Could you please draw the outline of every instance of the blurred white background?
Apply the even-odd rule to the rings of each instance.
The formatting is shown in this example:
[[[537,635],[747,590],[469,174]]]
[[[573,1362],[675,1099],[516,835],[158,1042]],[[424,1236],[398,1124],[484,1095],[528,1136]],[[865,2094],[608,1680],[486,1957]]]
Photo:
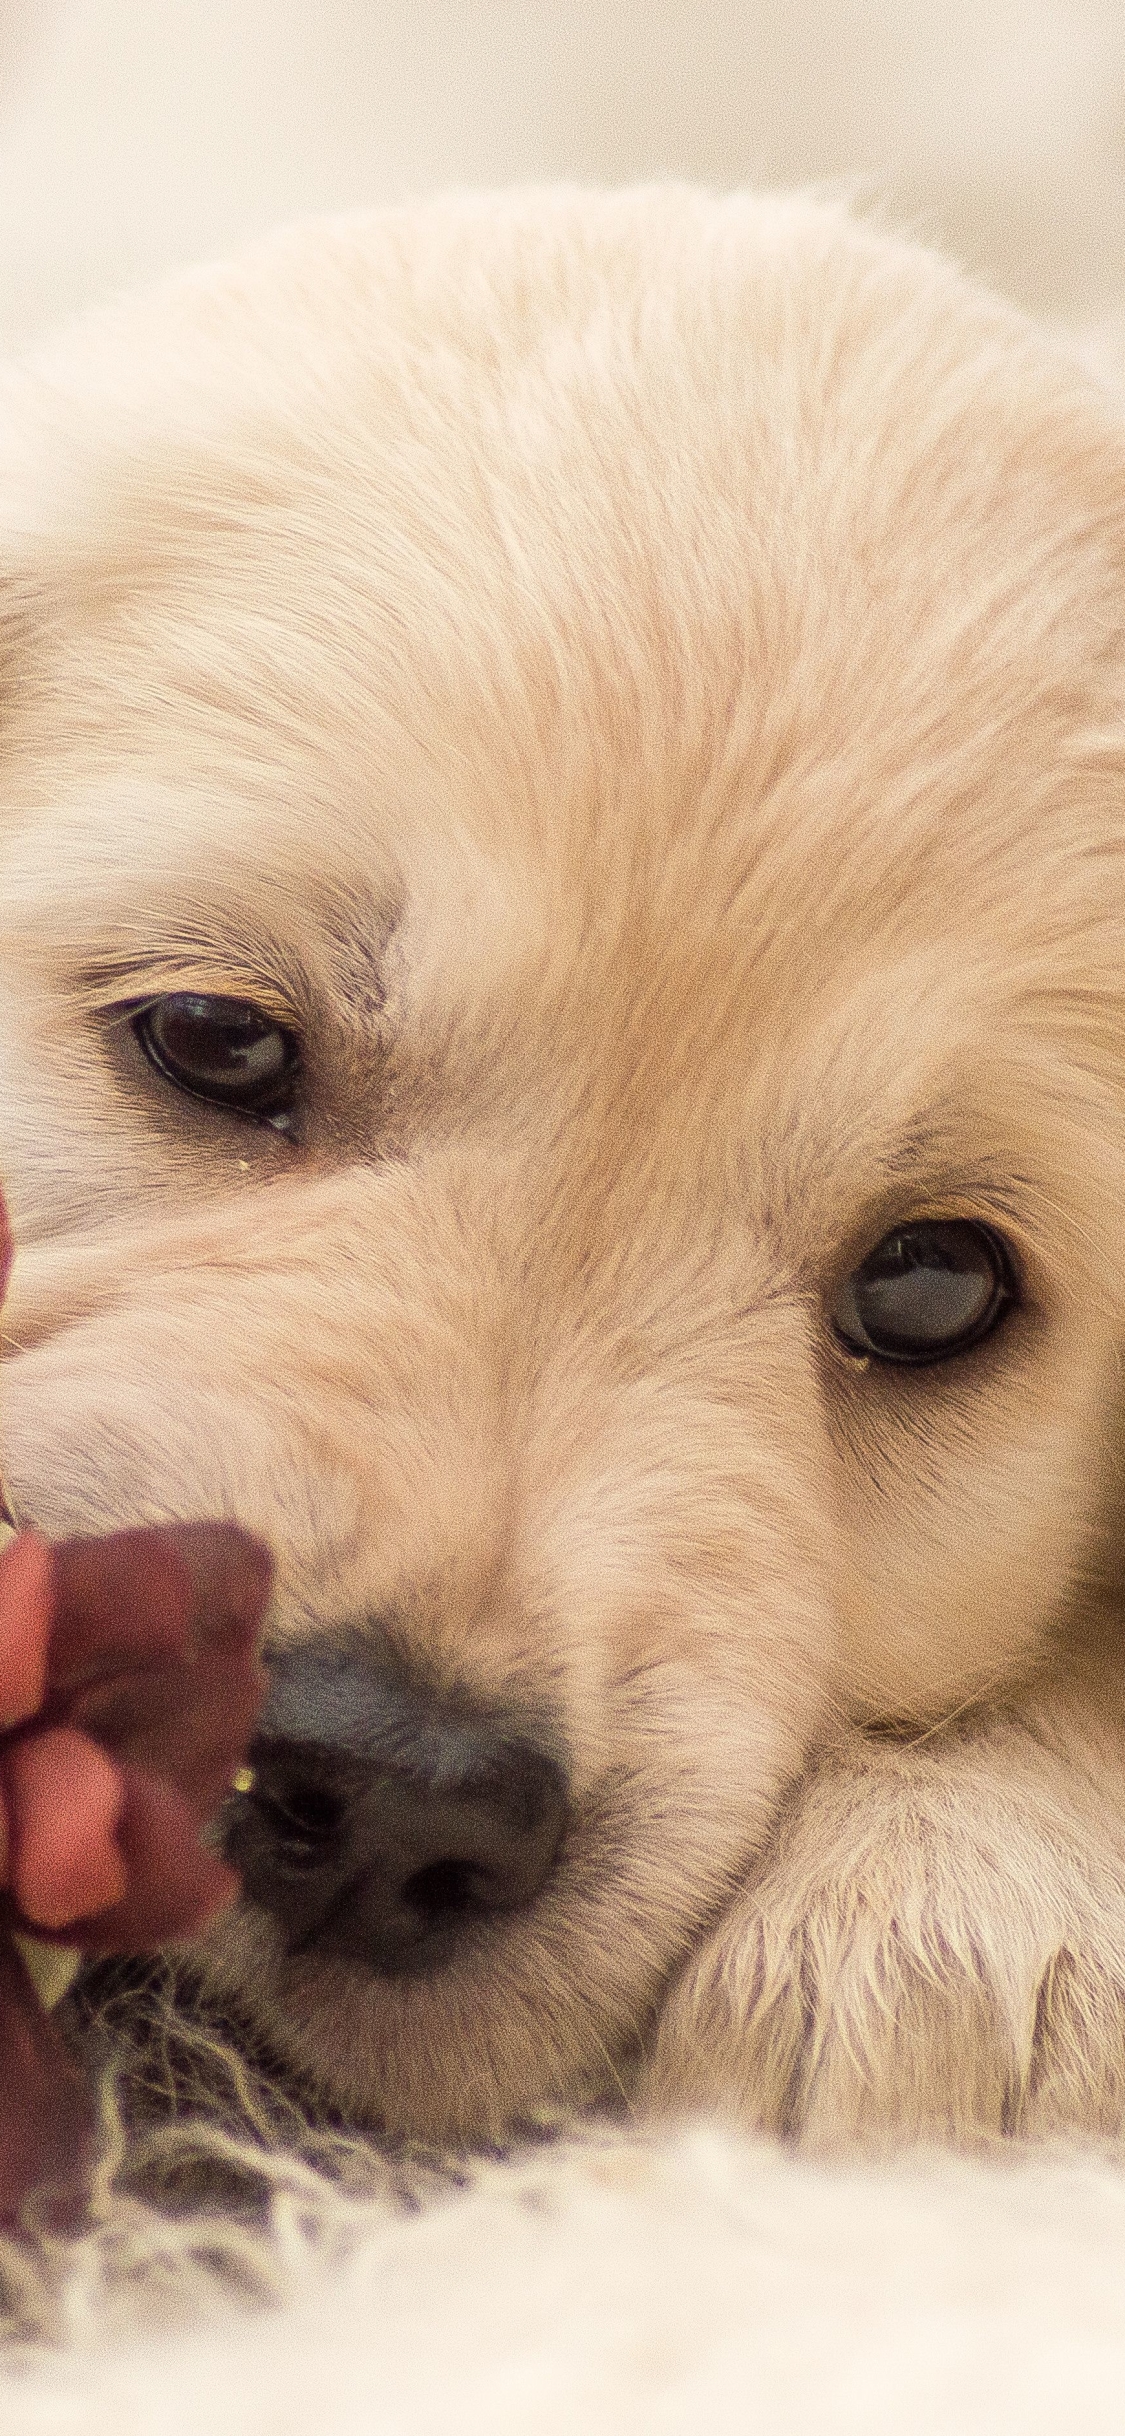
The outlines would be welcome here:
[[[721,184],[859,180],[887,215],[943,242],[977,269],[1038,309],[1086,320],[1125,302],[1125,0],[0,0],[0,341],[24,338],[84,300],[145,279],[178,261],[223,250],[283,217],[399,196],[434,184],[566,177],[612,181],[677,173]]]

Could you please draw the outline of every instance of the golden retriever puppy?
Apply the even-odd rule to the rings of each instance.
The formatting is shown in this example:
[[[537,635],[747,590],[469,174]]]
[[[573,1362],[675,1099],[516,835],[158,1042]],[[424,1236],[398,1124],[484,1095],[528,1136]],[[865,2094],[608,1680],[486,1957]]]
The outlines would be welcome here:
[[[623,2089],[658,2107],[713,2101],[799,2134],[1119,2124],[1125,2111],[1125,1721],[1117,1414],[1125,1308],[1125,424],[1084,372],[943,263],[814,204],[668,191],[463,198],[300,230],[88,323],[7,380],[0,442],[3,636],[0,1168],[21,1244],[4,1345],[3,1460],[15,1510],[52,1533],[219,1512],[265,1533],[281,1564],[264,1732],[224,1823],[246,1898],[206,1939],[206,1968],[294,2069],[365,2123],[452,2140]]]

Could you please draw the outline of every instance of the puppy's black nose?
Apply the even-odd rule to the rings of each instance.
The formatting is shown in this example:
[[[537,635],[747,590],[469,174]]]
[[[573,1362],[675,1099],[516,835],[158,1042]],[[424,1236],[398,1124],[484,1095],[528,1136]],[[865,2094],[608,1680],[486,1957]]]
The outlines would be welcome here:
[[[279,1920],[291,1949],[344,1954],[385,1975],[438,1968],[481,1919],[529,1903],[551,1868],[562,1830],[567,1789],[558,1761],[510,1728],[452,1708],[379,1663],[362,1643],[343,1647],[323,1642],[280,1653],[271,1663],[271,1689],[253,1751],[253,1782],[230,1801],[224,1847],[243,1877],[245,1893]]]

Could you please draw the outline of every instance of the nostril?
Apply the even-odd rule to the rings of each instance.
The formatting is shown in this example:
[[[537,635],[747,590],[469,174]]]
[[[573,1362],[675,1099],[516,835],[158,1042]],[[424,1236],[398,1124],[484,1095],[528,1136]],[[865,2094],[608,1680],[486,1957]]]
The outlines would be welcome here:
[[[345,1832],[348,1807],[346,1793],[312,1778],[272,1769],[266,1760],[257,1767],[254,1786],[247,1798],[268,1833],[275,1856],[289,1867],[322,1868],[326,1854],[338,1846]]]
[[[462,1859],[452,1857],[429,1864],[406,1879],[401,1887],[401,1899],[407,1910],[416,1913],[425,1925],[437,1927],[488,1908],[485,1874]]]

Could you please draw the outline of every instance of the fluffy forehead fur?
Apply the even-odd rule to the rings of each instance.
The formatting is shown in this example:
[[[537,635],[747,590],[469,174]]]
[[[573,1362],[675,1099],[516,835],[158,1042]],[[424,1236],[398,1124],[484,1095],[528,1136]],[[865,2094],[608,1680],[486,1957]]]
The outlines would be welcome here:
[[[705,1948],[729,1990],[763,1856],[794,1782],[843,1732],[892,1717],[920,1728],[1089,1657],[1116,1575],[1114,1405],[1123,1320],[1122,797],[1125,453],[1115,411],[1061,354],[940,262],[812,205],[669,192],[464,199],[302,230],[83,327],[7,384],[0,472],[5,580],[0,1155],[22,1249],[8,1320],[4,1463],[20,1510],[54,1530],[222,1509],[267,1532],[281,1558],[277,1640],[360,1626],[427,1676],[532,1719],[567,1759],[572,1801],[564,1847],[543,1895],[428,1982],[293,1959],[252,1905],[214,1934],[211,1962],[302,2066],[371,2118],[410,2130],[472,2132],[631,2073],[674,1980]],[[1010,1239],[1024,1278],[1020,1308],[973,1354],[918,1372],[847,1357],[826,1318],[834,1290],[893,1223],[921,1215],[982,1217]],[[307,1080],[296,1142],[178,1097],[142,1063],[123,1009],[185,987],[249,999],[301,1035]],[[718,2045],[713,1992],[698,1998],[663,2085],[691,2095],[694,2051]],[[736,2062],[739,2102],[770,2116]]]

